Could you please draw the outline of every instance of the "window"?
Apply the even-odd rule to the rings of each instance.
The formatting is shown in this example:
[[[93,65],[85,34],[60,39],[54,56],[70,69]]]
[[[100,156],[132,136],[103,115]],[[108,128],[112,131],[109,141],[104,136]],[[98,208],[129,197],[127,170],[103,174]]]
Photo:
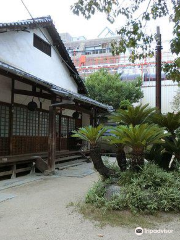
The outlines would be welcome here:
[[[27,110],[25,108],[19,107],[14,107],[13,125],[13,135],[17,135],[26,136],[26,134],[27,128],[26,130],[27,122]]]
[[[32,112],[27,109],[28,108],[16,106],[14,107],[13,124],[13,135],[16,136],[48,136],[49,122],[49,113],[47,112],[42,112],[36,111]]]
[[[61,137],[66,138],[67,137],[68,125],[68,119],[66,117],[62,117],[61,120]]]
[[[9,135],[9,107],[4,105],[0,105],[0,137],[8,137]]]
[[[34,33],[34,37],[33,46],[35,47],[49,56],[51,56],[51,45],[49,44],[45,41],[35,34]]]
[[[69,133],[71,133],[74,129],[75,131],[75,119],[70,118],[69,121]]]
[[[49,113],[45,112],[40,112],[40,136],[48,136],[49,126]]]

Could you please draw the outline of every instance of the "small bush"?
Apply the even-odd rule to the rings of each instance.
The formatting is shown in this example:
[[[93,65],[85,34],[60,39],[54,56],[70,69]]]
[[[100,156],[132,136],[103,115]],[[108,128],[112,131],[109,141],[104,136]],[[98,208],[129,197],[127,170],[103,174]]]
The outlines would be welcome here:
[[[129,170],[121,174],[121,176],[117,182],[121,187],[121,194],[108,201],[104,197],[106,186],[110,182],[102,182],[100,181],[93,186],[89,191],[86,197],[86,202],[94,205],[98,207],[102,207],[106,209],[115,210],[124,210],[129,209],[134,213],[138,212],[153,213],[159,211],[173,211],[180,212],[180,176],[178,172],[167,172],[163,170],[156,165],[151,163],[147,163],[143,168],[141,172],[136,173]]]

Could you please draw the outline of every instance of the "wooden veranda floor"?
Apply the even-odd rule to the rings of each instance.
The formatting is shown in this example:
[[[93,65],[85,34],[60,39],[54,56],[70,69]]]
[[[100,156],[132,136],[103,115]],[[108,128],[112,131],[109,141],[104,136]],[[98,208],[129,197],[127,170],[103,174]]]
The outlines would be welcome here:
[[[43,172],[47,169],[47,165],[48,153],[46,152],[43,152],[39,153],[35,153],[18,155],[10,156],[1,156],[0,159],[0,180],[2,179],[13,178],[33,172],[38,171]],[[56,154],[56,164],[59,164],[63,162],[75,160],[80,159],[85,159],[86,157],[89,153],[89,151],[75,151],[63,150],[61,151],[57,151]]]

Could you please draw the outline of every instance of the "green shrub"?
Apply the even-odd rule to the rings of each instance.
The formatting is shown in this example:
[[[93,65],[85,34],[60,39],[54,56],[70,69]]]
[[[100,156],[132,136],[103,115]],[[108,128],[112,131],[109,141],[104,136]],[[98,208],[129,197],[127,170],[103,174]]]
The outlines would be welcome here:
[[[156,165],[151,163],[148,163],[143,167],[141,172],[136,173],[129,170],[121,174],[121,176],[117,182],[121,187],[121,193],[119,196],[115,196],[108,202],[104,197],[107,182],[102,182],[100,181],[93,186],[89,191],[86,197],[86,202],[94,205],[98,207],[104,207],[105,209],[116,210],[124,210],[128,209],[135,213],[138,212],[153,213],[159,211],[173,211],[180,212],[180,176],[179,172],[167,172],[163,170]]]

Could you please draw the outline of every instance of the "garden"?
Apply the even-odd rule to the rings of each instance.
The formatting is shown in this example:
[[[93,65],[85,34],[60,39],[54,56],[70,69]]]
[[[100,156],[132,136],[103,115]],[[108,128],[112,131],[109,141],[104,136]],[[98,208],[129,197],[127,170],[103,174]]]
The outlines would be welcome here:
[[[162,114],[155,108],[151,108],[147,105],[141,105],[135,106],[129,105],[129,106],[118,109],[108,117],[110,121],[116,123],[116,126],[110,126],[100,125],[96,127],[88,126],[73,132],[73,136],[88,142],[90,145],[90,156],[94,166],[100,176],[99,181],[94,184],[88,192],[85,198],[85,204],[87,208],[92,207],[98,211],[102,209],[105,214],[108,214],[108,210],[115,213],[128,210],[132,215],[137,214],[155,214],[161,212],[168,212],[179,213],[180,209],[180,113],[172,113]],[[102,157],[101,150],[102,141],[115,147],[116,164],[106,160]]]

